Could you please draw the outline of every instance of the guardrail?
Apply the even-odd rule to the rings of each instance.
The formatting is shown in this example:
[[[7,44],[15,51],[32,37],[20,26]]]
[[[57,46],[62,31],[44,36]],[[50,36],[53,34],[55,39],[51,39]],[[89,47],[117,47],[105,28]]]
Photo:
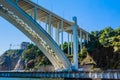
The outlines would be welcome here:
[[[14,78],[12,77],[16,78],[20,77],[18,78],[27,78],[25,77],[30,78],[68,78],[71,79],[69,78],[73,79],[71,78],[82,79],[87,79],[85,78],[90,79],[120,79],[120,71],[111,71],[97,72],[86,72],[88,71],[84,72],[85,71],[77,72],[2,72],[4,71],[0,72],[0,77],[9,77]]]

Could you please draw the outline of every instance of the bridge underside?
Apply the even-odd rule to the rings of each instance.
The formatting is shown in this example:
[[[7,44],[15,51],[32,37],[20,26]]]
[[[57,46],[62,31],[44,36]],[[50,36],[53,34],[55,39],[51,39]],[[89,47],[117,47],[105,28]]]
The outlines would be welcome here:
[[[17,5],[16,3],[11,1],[12,0],[0,0],[0,15],[4,18],[11,23],[22,32],[29,38],[38,46],[51,62],[54,66],[56,70],[62,69],[60,70],[69,69],[71,68],[71,64],[70,63],[66,57],[63,52],[52,38],[35,20],[33,20],[33,18],[26,13],[18,6]]]
[[[29,0],[18,0],[17,5],[18,3],[18,6],[24,10],[24,11],[37,20],[48,24],[49,25],[51,23],[53,27],[57,28],[58,27],[58,23],[61,23],[61,21],[63,21],[64,29],[64,31],[68,33],[73,34],[72,26],[74,25],[74,22],[66,21],[68,20],[64,19],[61,17],[52,12],[37,4]],[[88,32],[83,29],[79,27],[78,28],[79,33],[78,34],[80,38],[80,29],[82,32],[83,36],[86,36],[86,34],[90,34]],[[37,10],[35,14],[34,12],[36,7]],[[49,21],[50,15],[52,19],[51,18],[51,22]],[[15,2],[17,0],[11,0]],[[60,27],[60,30],[62,30],[62,27]],[[63,24],[59,24],[61,25]]]

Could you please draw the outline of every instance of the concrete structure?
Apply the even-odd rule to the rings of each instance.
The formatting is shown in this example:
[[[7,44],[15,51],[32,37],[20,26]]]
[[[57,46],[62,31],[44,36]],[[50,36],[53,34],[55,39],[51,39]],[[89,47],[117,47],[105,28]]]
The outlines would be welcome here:
[[[12,24],[22,32],[35,43],[38,47],[52,63],[56,71],[57,72],[13,72],[11,71],[7,72],[1,71],[0,73],[0,77],[11,77],[30,78],[56,78],[75,79],[116,79],[120,79],[120,71],[97,71],[99,72],[84,71],[78,72],[80,71],[72,71],[72,69],[78,70],[78,39],[80,42],[80,49],[82,49],[82,41],[85,40],[88,42],[89,38],[89,33],[84,30],[77,25],[77,20],[74,16],[73,21],[75,22],[71,22],[64,19],[48,10],[34,3],[29,0],[0,0],[0,16],[1,16]],[[73,66],[68,60],[65,55],[63,51],[62,52],[63,46],[59,47],[60,42],[59,38],[60,38],[59,34],[61,33],[61,44],[63,44],[63,37],[64,33],[62,32],[66,32],[70,35],[67,36],[71,35],[71,40],[68,39],[68,43],[70,40],[72,45],[71,53],[74,53],[74,61]],[[54,42],[52,31],[54,27],[56,30],[56,39]],[[46,24],[45,29],[37,22],[38,21],[42,22]],[[69,52],[69,47],[68,50]]]
[[[78,70],[78,33],[77,28],[78,30],[77,26],[78,28],[77,22],[77,18],[75,17],[73,17],[74,24],[72,28],[73,28],[73,42],[74,40],[73,44],[73,48],[74,52],[72,53],[74,53],[73,57],[74,57],[73,69]]]
[[[103,72],[97,71],[99,72],[95,71],[97,72],[92,72],[82,71],[80,72],[0,72],[0,77],[14,78],[18,77],[16,78],[20,77],[18,78],[62,78],[66,80],[79,80],[77,79],[81,80],[83,79],[86,80],[107,80],[105,79],[110,80],[120,80],[120,71],[103,71],[105,72],[101,71]]]
[[[20,49],[25,50],[26,50],[28,46],[30,43],[28,42],[22,42],[20,45]]]
[[[80,50],[82,47],[82,41],[86,39],[88,43],[89,33],[84,30],[77,25],[77,19],[74,18],[74,22],[71,22],[64,19],[50,11],[40,6],[29,0],[0,0],[0,15],[4,18],[11,23],[22,32],[35,43],[38,47],[45,55],[51,62],[55,68],[55,70],[72,70],[72,68],[76,69],[77,71],[78,67],[78,55],[77,57],[78,53],[78,39],[81,44]],[[68,43],[69,42],[71,41],[71,45],[73,43],[71,51],[71,53],[74,53],[74,61],[73,66],[70,62],[66,57],[63,51],[63,46],[59,47],[60,42],[62,46],[63,42],[63,37],[64,33],[62,32],[67,32],[70,36],[71,34],[71,40],[68,39]],[[45,23],[45,29],[38,23],[39,22]],[[53,29],[54,27],[56,31],[55,37],[55,41],[53,38],[54,38]],[[68,46],[68,51],[70,50]],[[77,31],[77,35],[76,33]],[[60,35],[61,33],[61,37]]]

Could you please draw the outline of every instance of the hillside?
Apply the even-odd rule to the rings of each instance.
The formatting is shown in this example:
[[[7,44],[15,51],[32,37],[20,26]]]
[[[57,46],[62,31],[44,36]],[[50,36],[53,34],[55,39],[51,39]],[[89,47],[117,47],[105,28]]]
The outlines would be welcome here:
[[[79,55],[79,64],[84,63],[81,61],[89,61],[86,59],[92,59],[92,60],[95,64],[95,66],[93,67],[104,69],[120,69],[120,26],[117,30],[116,28],[115,30],[110,27],[108,27],[100,31],[96,31],[92,32],[91,31],[90,40],[88,43],[84,42],[82,43],[83,45],[83,47],[81,51],[78,55]],[[36,46],[32,44],[30,44],[26,50],[9,50],[5,52],[1,57],[0,55],[0,70],[12,70],[16,69],[29,70],[38,70],[40,67],[41,66],[45,67],[45,65],[51,65],[50,61],[46,58],[42,52]],[[63,50],[66,54],[66,55],[71,62],[72,64],[73,60],[73,56],[71,52],[71,54],[67,54],[68,43],[67,43],[66,41],[63,45]],[[91,63],[90,61],[86,63],[88,64]],[[71,51],[71,45],[70,46],[69,45]],[[69,43],[69,44],[73,44],[71,43]],[[43,69],[42,67],[41,69]],[[88,55],[90,56],[87,56]]]
[[[37,70],[40,66],[45,65],[51,65],[50,61],[46,58],[42,52],[37,48],[39,47],[34,46],[36,45],[30,44],[27,49],[28,50],[23,51],[22,56],[22,58],[26,65],[25,70],[31,70],[29,69]]]
[[[6,51],[3,55],[0,56],[0,70],[13,70],[17,63],[23,51],[24,50],[10,50]]]
[[[36,45],[30,44],[26,50],[18,50],[20,49],[16,50],[10,50],[6,51],[3,55],[0,56],[0,63],[1,61],[0,66],[0,70],[20,70],[18,69],[23,70],[36,70],[40,67],[38,66],[45,65],[50,65],[51,63],[49,61],[38,48],[39,47],[34,46]]]
[[[87,49],[87,50],[89,53],[93,58],[96,62],[97,63],[96,67],[99,67],[103,69],[120,69],[120,26],[117,30],[116,28],[115,30],[110,27],[108,27],[100,31],[91,32],[91,41],[87,44],[85,45]]]

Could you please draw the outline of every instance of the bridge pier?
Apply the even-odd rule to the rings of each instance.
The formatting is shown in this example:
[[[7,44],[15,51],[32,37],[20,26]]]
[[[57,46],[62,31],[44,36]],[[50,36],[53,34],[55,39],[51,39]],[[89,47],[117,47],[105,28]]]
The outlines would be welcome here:
[[[51,37],[53,37],[51,35],[51,31],[52,19],[52,15],[50,13],[49,18],[48,28],[48,32]]]
[[[76,17],[73,17],[74,24],[73,27],[73,42],[74,40],[73,45],[73,52],[74,50],[73,54],[74,52],[73,59],[74,57],[73,69],[78,70],[78,32],[77,19]]]
[[[68,34],[68,54],[70,54],[70,50],[69,41],[69,32]]]
[[[37,20],[37,9],[35,5],[34,10],[34,20]]]
[[[71,33],[71,54],[73,54],[73,35]]]
[[[55,39],[57,44],[59,45],[59,31],[60,25],[58,21],[57,26],[55,33]]]
[[[63,34],[64,28],[63,19],[61,22],[61,48],[63,51]]]
[[[82,48],[82,30],[80,30],[80,52]]]
[[[45,25],[45,29],[47,33],[48,31],[48,17],[46,17]]]
[[[88,44],[88,39],[89,41],[88,37],[88,33],[86,33],[86,40]]]

